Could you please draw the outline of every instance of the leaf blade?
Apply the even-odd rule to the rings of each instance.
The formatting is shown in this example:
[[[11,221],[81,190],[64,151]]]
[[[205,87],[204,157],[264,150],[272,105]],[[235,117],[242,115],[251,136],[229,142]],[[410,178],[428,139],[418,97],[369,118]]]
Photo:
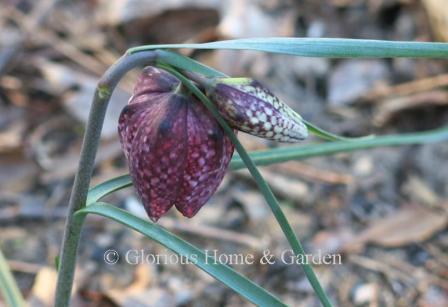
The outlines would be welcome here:
[[[103,197],[113,192],[124,188],[132,185],[132,178],[127,174],[125,175],[119,176],[112,179],[106,181],[93,187],[93,188],[89,189],[86,202],[86,205],[89,205],[97,201]]]
[[[251,50],[292,55],[296,56],[315,57],[350,58],[378,58],[401,57],[424,58],[448,58],[448,43],[442,43],[396,41],[376,40],[333,38],[268,37],[270,38],[251,38],[220,41],[197,44],[171,44],[149,45],[132,48],[127,51],[130,53],[134,53],[142,51],[158,49],[176,49],[180,48],[199,49],[222,49],[245,50]]]
[[[136,217],[128,212],[115,207],[106,203],[94,203],[78,211],[75,216],[82,218],[88,214],[96,214],[111,219],[137,231],[163,245],[174,252],[189,258],[195,265],[226,285],[250,301],[257,305],[270,306],[286,306],[276,297],[261,287],[251,281],[228,266],[215,262],[214,258],[205,254],[203,251],[169,232],[162,227],[149,221]],[[197,254],[197,261],[192,257]]]
[[[342,141],[317,144],[284,147],[266,150],[251,152],[249,154],[251,158],[257,166],[262,166],[294,160],[302,160],[308,158],[346,152],[378,147],[396,146],[428,143],[448,140],[448,127],[427,131],[397,135],[379,136],[365,139],[351,140],[347,142]],[[90,189],[87,204],[90,204],[115,191],[132,185],[132,180],[129,175],[123,175],[102,183]],[[231,170],[237,170],[245,167],[244,163],[238,155],[234,155],[230,164]]]
[[[358,150],[381,147],[391,147],[416,144],[423,144],[444,141],[448,140],[448,126],[436,129],[420,132],[373,137],[363,139],[344,141],[330,142],[319,144],[314,144],[284,147],[267,150],[251,152],[251,157],[258,166],[268,165],[293,160],[301,160],[309,158],[345,152],[350,152]],[[234,155],[230,165],[233,171],[244,167],[244,164],[238,155]]]
[[[302,118],[303,123],[305,124],[309,132],[317,137],[327,141],[353,141],[365,139],[370,139],[374,137],[373,135],[358,137],[345,137],[334,134],[323,129],[309,122]]]
[[[199,73],[205,76],[210,77],[226,77],[225,74],[217,70],[199,62],[175,52],[170,51],[166,50],[158,50],[159,55],[159,59],[156,64],[162,64],[166,63],[171,65],[180,69],[194,72]]]

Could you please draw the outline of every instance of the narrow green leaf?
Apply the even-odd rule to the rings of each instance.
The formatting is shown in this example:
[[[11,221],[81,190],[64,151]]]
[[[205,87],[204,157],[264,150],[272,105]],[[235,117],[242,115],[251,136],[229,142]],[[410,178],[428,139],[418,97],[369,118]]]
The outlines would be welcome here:
[[[104,182],[90,189],[87,196],[86,205],[89,205],[97,201],[103,197],[115,191],[132,185],[132,180],[129,175],[123,175],[114,178],[110,180]]]
[[[78,211],[75,216],[82,218],[89,213],[106,217],[122,224],[150,238],[179,255],[187,258],[198,267],[226,285],[248,300],[259,306],[286,306],[277,298],[261,287],[251,281],[228,266],[215,261],[213,257],[206,255],[203,251],[166,230],[160,226],[149,221],[136,217],[128,212],[115,207],[106,203],[94,203]]]
[[[334,134],[323,129],[309,122],[302,118],[303,123],[307,126],[309,132],[314,135],[322,139],[329,141],[353,141],[365,139],[371,139],[375,136],[372,135],[352,138],[353,137],[345,137]]]
[[[198,44],[172,44],[150,45],[136,47],[128,50],[129,53],[134,53],[142,51],[158,49],[177,49],[181,48],[202,49],[225,49],[248,50],[254,50],[273,53],[278,53],[298,56],[319,57],[348,58],[358,57],[369,58],[386,58],[397,57],[426,58],[448,58],[448,43],[422,42],[394,41],[356,39],[332,38],[307,38],[285,37],[272,37],[270,38],[252,38],[220,41]]]
[[[25,306],[25,302],[10,270],[7,261],[0,249],[0,291],[7,305],[13,307],[18,307]]]
[[[395,146],[399,146],[415,144],[421,144],[444,141],[448,141],[448,127],[428,131],[413,133],[373,137],[368,139],[352,140],[348,142],[343,141],[318,144],[301,145],[284,147],[252,152],[249,153],[250,157],[257,166],[262,166],[294,160],[301,160],[313,157],[329,155],[344,152],[348,152],[378,147]],[[90,204],[115,191],[132,185],[132,180],[129,175],[123,175],[102,183],[94,187],[89,191],[87,204]],[[230,164],[230,169],[235,170],[246,168],[239,155],[235,154]]]
[[[444,141],[448,141],[448,127],[444,127],[437,129],[421,132],[381,136],[357,140],[348,141],[331,142],[319,144],[302,145],[276,148],[268,150],[251,152],[251,157],[255,163],[259,166],[267,165],[284,162],[292,160],[301,160],[313,157],[322,156],[371,148],[391,146],[391,147],[398,146],[416,144],[421,144]],[[237,169],[244,168],[244,164],[240,157],[236,155],[232,158],[231,164],[231,168],[235,170]]]
[[[180,69],[201,74],[208,77],[225,77],[227,76],[223,73],[190,58],[177,53],[165,50],[160,50],[158,51],[160,58],[157,62],[159,64],[170,64],[170,65]]]

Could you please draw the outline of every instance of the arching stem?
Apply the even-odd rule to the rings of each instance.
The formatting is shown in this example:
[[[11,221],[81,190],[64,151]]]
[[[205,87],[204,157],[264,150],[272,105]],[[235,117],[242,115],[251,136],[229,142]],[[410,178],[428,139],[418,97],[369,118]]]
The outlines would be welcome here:
[[[131,54],[127,54],[122,57],[112,66],[107,70],[98,83],[93,100],[84,136],[78,170],[74,182],[69,203],[59,262],[59,268],[55,302],[55,306],[62,307],[68,306],[72,287],[76,262],[77,251],[83,219],[74,219],[74,213],[85,206],[88,191],[91,177],[94,167],[95,158],[99,143],[106,111],[112,93],[118,83],[128,71],[139,66],[153,63],[161,57],[158,51],[147,51]]]

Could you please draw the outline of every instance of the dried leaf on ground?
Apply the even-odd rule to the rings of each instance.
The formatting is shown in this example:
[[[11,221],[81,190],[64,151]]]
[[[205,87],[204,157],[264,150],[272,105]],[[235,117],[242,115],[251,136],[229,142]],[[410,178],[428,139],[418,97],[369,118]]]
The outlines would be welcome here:
[[[390,77],[388,68],[383,61],[373,60],[346,60],[337,65],[329,77],[328,100],[331,105],[336,107],[352,103],[361,97],[373,88],[387,84]]]
[[[377,220],[350,242],[346,245],[346,249],[350,249],[360,244],[372,243],[387,247],[397,247],[424,241],[428,239],[446,227],[448,220],[448,215],[446,211],[435,210],[424,207],[407,205],[391,215]]]
[[[384,218],[380,218],[374,221],[363,231],[357,233],[346,227],[334,230],[325,230],[317,233],[314,237],[312,242],[313,249],[320,250],[325,254],[330,253],[346,252],[351,253],[358,253],[362,251],[367,243],[371,243],[386,247],[398,247],[405,246],[410,244],[422,242],[428,239],[438,232],[445,228],[448,223],[448,215],[447,211],[441,211],[440,208],[436,209],[418,206],[407,206]]]
[[[6,191],[10,193],[19,192],[27,190],[34,181],[38,173],[38,170],[37,166],[26,158],[24,153],[20,152],[10,152],[12,153],[4,154],[0,155],[0,184],[1,190]]]
[[[97,78],[72,69],[70,67],[42,60],[40,68],[46,79],[53,87],[59,89],[61,92],[70,90],[72,88],[77,88],[77,90],[65,95],[63,102],[69,113],[82,122],[86,123],[88,118],[89,112],[97,82]],[[102,131],[102,136],[106,138],[116,137],[117,133],[117,124],[119,115],[129,99],[130,94],[118,87],[112,94],[106,114]]]
[[[57,274],[56,270],[48,267],[44,267],[37,273],[33,287],[31,291],[29,302],[30,306],[37,307],[41,307],[52,306],[54,301],[55,290],[55,286],[57,281]]]
[[[181,10],[187,7],[206,8],[218,8],[220,3],[218,0],[166,0],[162,1],[144,0],[101,0],[98,5],[97,12],[97,19],[100,24],[115,25],[143,18],[149,19],[164,12],[172,10]]]
[[[373,121],[379,126],[381,126],[388,122],[390,122],[395,116],[399,116],[401,112],[411,110],[417,110],[425,108],[440,106],[448,106],[448,92],[440,90],[436,91],[424,92],[409,96],[388,99],[383,101],[376,108]]]
[[[429,20],[433,31],[437,38],[438,39],[444,41],[448,41],[448,11],[446,6],[447,4],[445,0],[423,0],[422,2],[429,16]]]

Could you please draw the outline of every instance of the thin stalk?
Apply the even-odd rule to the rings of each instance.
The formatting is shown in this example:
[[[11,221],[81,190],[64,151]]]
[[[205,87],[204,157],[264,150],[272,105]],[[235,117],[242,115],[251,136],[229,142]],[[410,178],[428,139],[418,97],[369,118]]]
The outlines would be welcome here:
[[[239,155],[247,167],[265,198],[290,245],[296,255],[301,255],[306,258],[306,254],[299,240],[296,236],[294,231],[290,225],[270,187],[263,178],[261,174],[242,145],[237,138],[232,129],[222,117],[219,112],[207,96],[206,96],[188,79],[178,71],[166,65],[158,65],[172,73],[182,81],[204,104],[217,120],[231,140],[234,144]],[[320,300],[323,306],[328,307],[332,306],[328,298],[310,264],[306,263],[303,266],[304,271],[309,281]]]
[[[82,218],[74,218],[74,213],[85,206],[88,191],[96,154],[106,111],[110,97],[114,89],[123,76],[130,70],[138,66],[146,64],[153,63],[158,57],[157,51],[150,51],[133,54],[128,54],[122,57],[112,66],[107,70],[98,83],[92,103],[81,150],[81,155],[78,170],[75,178],[69,203],[60,256],[60,262],[55,301],[55,306],[62,307],[68,306],[73,282],[77,251],[81,229],[84,219]]]
[[[7,261],[0,249],[0,292],[2,293],[4,300],[8,306],[15,307],[20,307],[25,306],[25,302],[18,287],[10,270]]]

